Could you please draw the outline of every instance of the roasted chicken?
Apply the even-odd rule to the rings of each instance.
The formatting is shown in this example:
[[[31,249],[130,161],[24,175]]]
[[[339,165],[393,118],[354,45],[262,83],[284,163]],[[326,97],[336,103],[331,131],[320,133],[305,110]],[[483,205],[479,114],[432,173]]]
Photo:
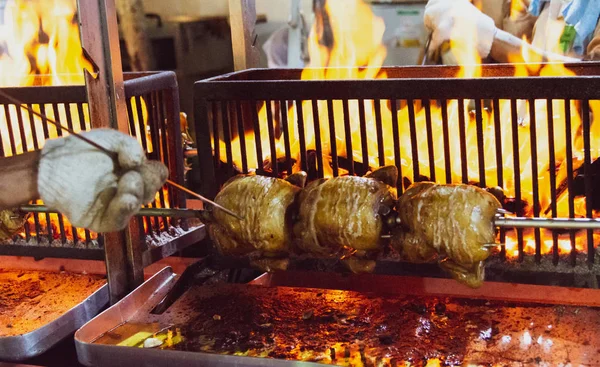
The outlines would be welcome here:
[[[24,231],[24,225],[27,220],[27,216],[20,213],[16,211],[8,210],[0,210],[0,241],[6,240],[11,238],[20,232]]]
[[[398,178],[398,172],[395,166],[388,166],[380,169],[365,177],[347,176],[319,180],[309,183],[299,195],[298,217],[294,229],[295,242],[297,247],[304,252],[322,256],[338,256],[350,254],[357,251],[364,252],[379,250],[383,247],[384,241],[381,237],[385,229],[384,216],[388,214],[393,207],[396,196],[393,188]]]
[[[229,180],[215,198],[215,202],[236,213],[245,219],[240,220],[219,210],[213,210],[208,221],[209,234],[220,252],[225,255],[249,255],[256,259],[264,257],[280,257],[288,254],[292,240],[292,217],[294,213],[294,204],[297,196],[305,182],[307,176],[303,171],[290,176],[287,180],[257,175],[240,175]]]
[[[405,260],[413,262],[428,262],[437,258],[441,267],[448,271],[456,280],[471,287],[478,287],[482,284],[484,276],[483,262],[490,254],[489,249],[484,245],[494,243],[496,235],[493,219],[501,205],[495,196],[477,187],[468,185],[444,185],[427,182],[414,183],[399,199],[396,207],[403,226],[393,232],[392,246],[398,250]]]

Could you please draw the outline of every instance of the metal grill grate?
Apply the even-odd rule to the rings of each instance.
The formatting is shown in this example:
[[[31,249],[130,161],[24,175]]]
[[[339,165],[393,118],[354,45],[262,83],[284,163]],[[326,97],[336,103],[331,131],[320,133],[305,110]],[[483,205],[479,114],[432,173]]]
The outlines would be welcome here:
[[[442,183],[469,183],[488,188],[509,187],[504,207],[519,216],[577,217],[593,218],[595,202],[594,185],[597,179],[595,159],[600,156],[600,145],[592,139],[600,125],[599,116],[592,114],[600,99],[600,65],[590,64],[567,65],[578,76],[516,78],[513,67],[506,65],[485,66],[481,79],[456,79],[457,67],[409,67],[384,69],[388,79],[350,80],[300,80],[301,70],[249,70],[197,82],[195,86],[195,118],[204,194],[213,198],[222,183],[233,174],[253,170],[262,175],[280,176],[299,169],[307,171],[311,179],[329,175],[350,174],[363,175],[368,169],[387,164],[395,164],[401,173],[398,188],[400,194],[411,181],[432,180]],[[562,258],[574,266],[580,262],[595,263],[597,234],[588,229],[582,233],[520,229],[500,231],[500,242],[514,241],[515,249],[503,245],[499,256],[503,261],[509,257],[519,262],[531,256],[537,264],[547,252],[556,266]]]
[[[179,100],[176,77],[172,72],[146,73],[125,73],[125,90],[130,130],[131,135],[138,139],[147,153],[148,158],[163,161],[169,168],[172,180],[183,184],[183,158],[179,117]],[[89,119],[85,85],[70,86],[18,87],[2,89],[28,106],[36,109],[64,125],[77,131],[89,130],[92,126]],[[0,98],[0,157],[4,157],[40,149],[45,139],[64,135],[61,130],[23,109],[17,112],[17,106],[7,103]],[[103,244],[103,236],[86,230],[78,230],[69,224],[63,215],[55,213],[31,213],[32,220],[25,224],[24,240],[28,243],[48,243],[52,245],[90,249],[101,249]],[[169,226],[177,225],[176,219],[164,217],[143,217],[139,222],[141,238],[169,230]],[[185,208],[185,197],[170,187],[166,186],[158,193],[156,201],[147,206],[155,208]],[[94,251],[94,255],[75,255],[74,257],[94,257],[103,258],[103,251]],[[64,256],[73,257],[74,252],[63,248]],[[36,251],[35,256],[44,256],[45,252]],[[12,242],[16,243],[21,239],[18,235]],[[11,246],[0,246],[0,249],[7,249]]]

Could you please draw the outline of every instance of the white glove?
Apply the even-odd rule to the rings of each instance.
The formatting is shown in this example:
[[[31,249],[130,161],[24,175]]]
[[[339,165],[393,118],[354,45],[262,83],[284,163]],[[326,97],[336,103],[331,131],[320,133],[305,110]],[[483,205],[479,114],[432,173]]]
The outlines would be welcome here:
[[[481,58],[487,57],[490,52],[496,30],[495,24],[492,18],[484,14],[467,0],[429,0],[425,8],[424,17],[424,25],[432,34],[429,51],[432,52],[436,50],[446,41],[461,39],[471,39],[476,36],[477,46],[477,50]]]
[[[124,229],[133,215],[137,213],[141,205],[153,200],[156,193],[166,181],[168,174],[167,168],[160,162],[147,160],[143,149],[135,138],[111,129],[97,129],[80,134],[117,155],[116,163],[109,155],[86,142],[73,136],[48,140],[42,150],[38,171],[38,191],[41,198],[48,207],[64,214],[74,226],[100,232],[110,232]]]

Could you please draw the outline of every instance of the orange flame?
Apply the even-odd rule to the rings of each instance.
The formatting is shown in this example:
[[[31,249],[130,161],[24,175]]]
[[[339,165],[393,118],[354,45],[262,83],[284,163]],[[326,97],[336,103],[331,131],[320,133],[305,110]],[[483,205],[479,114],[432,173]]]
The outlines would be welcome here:
[[[0,52],[0,87],[30,86],[84,85],[83,69],[93,70],[91,65],[84,56],[80,42],[75,0],[30,1],[26,0],[15,0],[7,2],[4,15],[4,23],[0,28],[0,45],[5,45],[5,49]],[[42,148],[45,140],[57,137],[61,135],[54,126],[45,122],[23,109],[19,110],[13,105],[9,105],[7,109],[0,109],[0,121],[0,144],[5,156],[16,155]],[[91,129],[87,104],[83,104],[82,109],[73,103],[69,104],[60,103],[54,106],[50,104],[32,105],[33,109],[64,125],[68,122],[67,116],[71,117],[73,130],[77,132]],[[153,151],[152,142],[149,136],[147,121],[148,114],[146,104],[142,97],[139,108],[132,98],[132,110],[135,123],[134,132],[140,142],[142,136],[146,136],[148,153]],[[57,214],[52,214],[48,225],[45,215],[37,215],[43,233],[52,228],[55,235],[60,226]],[[67,238],[72,239],[71,226],[67,219],[63,217],[63,222]],[[35,233],[34,219],[30,216],[29,223],[30,233]],[[77,229],[79,239],[85,239],[84,229]],[[143,123],[140,127],[138,116],[140,110]],[[48,135],[43,134],[46,126]],[[94,232],[92,238],[98,237]],[[62,135],[68,134],[63,131]]]
[[[551,196],[550,175],[556,174],[556,183],[564,182],[567,176],[566,146],[571,143],[573,150],[573,166],[575,170],[583,163],[582,121],[576,101],[570,101],[570,113],[565,107],[565,101],[555,99],[552,103],[553,137],[549,136],[546,100],[535,100],[531,106],[528,101],[517,100],[518,122],[517,132],[519,144],[515,151],[513,145],[513,125],[511,117],[511,100],[500,100],[497,108],[500,113],[499,129],[502,145],[503,167],[496,167],[496,135],[494,110],[482,107],[483,155],[486,185],[502,187],[508,197],[515,197],[515,173],[521,178],[521,198],[529,204],[524,215],[533,216],[533,174],[532,165],[536,165],[539,191],[540,216],[550,216],[549,209],[553,200],[556,199],[559,217],[569,217],[568,190],[563,191],[557,199]],[[302,71],[302,79],[370,79],[387,77],[381,68],[386,53],[381,41],[384,29],[382,20],[374,15],[362,0],[343,1],[329,0],[326,4],[335,43],[330,49],[320,44],[315,25],[308,40],[311,60],[310,66]],[[355,162],[362,162],[362,136],[366,135],[370,168],[379,166],[374,102],[350,100],[348,105],[352,143],[352,152],[346,152],[343,101],[332,101],[337,153],[339,157],[352,157]],[[416,139],[410,139],[409,108],[405,102],[397,112],[402,172],[404,177],[413,177],[412,147],[415,143],[420,158],[418,163],[419,171],[426,174],[430,172],[425,109],[420,101],[414,101]],[[434,168],[437,181],[443,183],[446,176],[445,160],[452,162],[452,182],[462,182],[459,163],[463,161],[459,139],[450,139],[448,158],[444,152],[442,108],[431,100],[431,116],[433,132]],[[470,101],[465,101],[462,109],[464,113],[468,180],[479,182],[478,133],[476,117]],[[451,42],[450,49],[461,67],[456,77],[473,78],[481,76],[481,61],[476,51],[475,35],[472,39],[457,37],[461,42]],[[257,167],[271,157],[268,131],[267,106],[263,105],[259,113],[263,157],[256,158],[253,131],[244,135],[249,167]],[[392,113],[389,103],[381,103],[381,112],[385,164],[395,164]],[[328,108],[326,101],[317,101],[321,128],[320,133],[324,162],[328,163],[331,153]],[[300,170],[300,153],[295,106],[289,106],[288,113],[291,157],[295,160],[294,170]],[[307,150],[315,150],[316,136],[313,125],[313,107],[311,101],[304,101],[301,106],[305,123],[304,132]],[[458,100],[449,100],[447,104],[448,130],[455,133],[461,130],[459,115],[461,110]],[[538,72],[543,76],[564,76],[575,75],[561,64],[550,64]],[[591,126],[592,158],[600,156],[600,123],[593,120]],[[240,137],[232,140],[233,163],[241,167]],[[506,241],[507,255],[516,255],[516,234],[508,231]],[[547,254],[552,248],[551,232],[542,231],[542,251]],[[527,65],[516,67],[516,76],[527,77],[539,71]],[[525,251],[532,254],[535,250],[533,233],[526,232],[525,237]],[[532,162],[531,129],[536,127],[537,161]],[[283,136],[275,141],[276,157],[285,157],[284,140]],[[556,167],[549,167],[550,155],[547,142],[553,138],[555,153]],[[364,107],[366,122],[366,134],[360,133],[359,107]],[[576,216],[585,216],[585,198],[577,198]],[[570,251],[570,240],[560,237],[558,250],[562,253]],[[466,24],[461,24],[453,31],[465,34],[477,34]],[[595,119],[600,115],[600,104],[594,102],[590,105]],[[571,141],[567,141],[566,121],[569,116],[571,123]],[[512,159],[516,153],[519,157],[520,170],[516,173]],[[575,245],[581,251],[584,247],[583,237],[578,237]],[[225,144],[222,140],[219,145],[221,157],[225,157]],[[333,175],[331,167],[325,166],[325,177]],[[497,171],[502,170],[504,182],[498,182]],[[529,49],[523,49],[523,58],[528,61]],[[530,109],[535,110],[535,121],[530,121]],[[324,69],[324,67],[347,67],[343,69]],[[362,66],[373,67],[366,71]]]

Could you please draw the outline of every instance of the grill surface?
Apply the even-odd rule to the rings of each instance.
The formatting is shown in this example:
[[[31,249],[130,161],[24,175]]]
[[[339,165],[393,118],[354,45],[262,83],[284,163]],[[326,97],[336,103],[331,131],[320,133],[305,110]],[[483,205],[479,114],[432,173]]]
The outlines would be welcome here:
[[[599,100],[600,66],[594,63],[565,65],[577,75],[572,77],[513,77],[515,70],[511,65],[491,65],[482,67],[483,79],[456,79],[456,67],[416,67],[382,68],[388,79],[342,80],[300,80],[302,70],[254,69],[226,75],[195,83],[195,125],[202,176],[202,193],[212,198],[227,178],[234,174],[255,170],[258,174],[280,176],[297,169],[307,170],[310,179],[339,174],[359,174],[390,162],[385,152],[390,149],[393,153],[392,161],[402,174],[398,187],[400,193],[409,183],[426,179],[444,183],[469,183],[487,187],[513,185],[515,194],[505,200],[505,208],[520,216],[526,215],[559,217],[556,200],[550,203],[546,212],[541,212],[540,191],[544,184],[553,199],[566,192],[568,217],[575,217],[576,204],[581,197],[587,199],[583,216],[590,218],[594,216],[596,174],[595,167],[597,144],[590,141],[592,126],[590,103]],[[593,230],[583,232],[581,250],[572,245],[566,254],[559,253],[559,243],[563,237],[576,242],[576,232],[548,232],[518,229],[513,234],[518,243],[516,261],[523,263],[530,256],[536,264],[542,263],[542,234],[550,239],[552,263],[566,262],[571,266],[597,263]],[[538,162],[547,151],[547,167],[556,167],[561,160],[564,180],[558,181],[559,172],[538,172],[538,164],[524,164],[520,156],[524,143],[533,161]],[[522,130],[523,116],[531,121],[544,120],[543,132],[538,123]],[[565,113],[560,132],[554,119],[559,109]],[[531,256],[526,253],[526,235],[535,242]],[[510,168],[510,172],[485,166],[491,156],[495,167]],[[546,106],[547,113],[536,118],[537,105]],[[458,114],[449,114],[449,106],[458,101]],[[436,136],[431,126],[440,121],[443,128]],[[498,258],[507,260],[506,247],[502,246]],[[532,176],[531,182],[521,182],[523,172]],[[511,122],[507,132],[500,124],[501,119]],[[354,147],[354,159],[348,159],[345,153]],[[483,121],[483,111],[490,111],[490,121]],[[439,120],[432,113],[434,107],[441,109]],[[571,113],[579,115],[580,124],[576,126]],[[415,115],[423,113],[423,124],[419,125]],[[505,243],[507,231],[500,232],[500,242]],[[564,152],[554,151],[557,144],[564,144]],[[531,195],[531,202],[523,203],[524,193]],[[314,130],[314,138],[305,135],[309,128]],[[385,125],[385,114],[391,117],[391,124]],[[273,106],[261,115],[263,106]],[[477,138],[467,143],[469,133]],[[375,147],[367,145],[366,141],[376,141]],[[469,110],[465,112],[465,101],[470,101]],[[307,148],[310,139],[314,140],[314,146]],[[494,138],[484,141],[484,133]],[[426,171],[421,166],[424,161],[428,163]],[[574,168],[574,159],[582,164]],[[579,150],[574,149],[575,143],[583,147]],[[559,133],[565,137],[555,141]],[[328,131],[329,138],[320,135]],[[324,152],[327,145],[331,154]],[[296,155],[292,146],[298,146]],[[408,134],[409,140],[400,139]],[[398,117],[401,110],[407,113]]]

